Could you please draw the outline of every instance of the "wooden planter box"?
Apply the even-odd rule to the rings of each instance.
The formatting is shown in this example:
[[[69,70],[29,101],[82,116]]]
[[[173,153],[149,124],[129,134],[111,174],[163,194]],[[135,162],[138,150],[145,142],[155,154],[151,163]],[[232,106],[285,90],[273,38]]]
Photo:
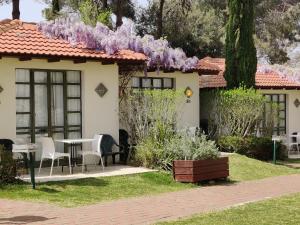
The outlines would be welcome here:
[[[210,180],[214,179],[227,178],[229,175],[229,162],[228,157],[221,157],[221,158],[210,160],[177,160],[173,161],[173,175],[175,180],[181,182],[188,182],[195,183],[201,181]]]

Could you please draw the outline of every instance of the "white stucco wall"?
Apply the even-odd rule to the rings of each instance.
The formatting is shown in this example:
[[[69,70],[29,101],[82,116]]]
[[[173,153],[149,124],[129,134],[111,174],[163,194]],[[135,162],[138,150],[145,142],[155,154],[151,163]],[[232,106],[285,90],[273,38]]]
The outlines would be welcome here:
[[[264,94],[286,94],[286,125],[287,131],[286,129],[287,134],[290,134],[294,132],[300,132],[300,106],[297,108],[294,104],[294,102],[297,98],[300,102],[300,90],[285,90],[269,89],[267,90],[261,89],[258,91]],[[208,96],[205,96],[206,99],[203,99],[201,107],[200,119],[208,119],[209,113],[204,109],[208,102],[213,100],[208,99],[207,100]]]
[[[83,137],[93,137],[94,134],[105,133],[111,134],[118,142],[119,119],[118,92],[118,67],[116,64],[112,65],[103,65],[99,62],[90,62],[79,64],[75,64],[71,61],[62,61],[53,63],[49,63],[45,60],[39,60],[35,59],[22,62],[14,58],[2,58],[0,61],[0,85],[5,90],[0,95],[0,138],[16,139],[16,105],[15,72],[16,68],[41,69],[78,70],[82,72],[82,110],[83,116],[82,120],[83,130]],[[107,87],[108,91],[104,97],[100,98],[94,90],[99,85],[97,84],[102,83]]]
[[[171,73],[165,73],[161,71],[159,73],[155,72],[148,72],[147,76],[149,77],[170,78],[174,78],[175,84],[175,89],[178,90],[182,90],[184,96],[184,92],[187,87],[191,88],[193,92],[193,96],[190,99],[190,103],[185,102],[183,105],[178,107],[178,113],[179,117],[178,122],[178,128],[194,127],[198,127],[199,125],[199,109],[200,111],[199,102],[199,77],[198,73],[183,73],[179,71],[178,71]],[[144,74],[137,74],[134,76],[144,76]]]

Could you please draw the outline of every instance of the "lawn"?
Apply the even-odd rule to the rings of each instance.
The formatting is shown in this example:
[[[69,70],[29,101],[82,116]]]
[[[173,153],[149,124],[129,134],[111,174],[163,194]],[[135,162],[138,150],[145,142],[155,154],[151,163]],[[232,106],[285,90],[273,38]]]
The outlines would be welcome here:
[[[30,184],[24,184],[4,186],[0,186],[0,198],[26,200],[52,203],[66,207],[72,207],[91,204],[104,201],[147,195],[152,195],[161,193],[177,191],[192,188],[198,187],[197,185],[189,184],[185,184],[174,182],[171,174],[160,172],[152,172],[150,173],[122,176],[84,179],[70,181],[50,182],[38,184],[36,190],[32,190]],[[236,155],[230,156],[230,180],[235,182],[242,181],[260,179],[273,176],[285,175],[297,173],[299,170],[263,162],[248,158],[244,156]]]
[[[36,190],[32,190],[29,184],[4,186],[0,187],[0,198],[15,199],[30,200],[53,203],[66,207],[71,207],[96,203],[99,202],[144,195],[150,195],[167,192],[177,191],[194,187],[197,185],[189,184],[184,184],[175,182],[170,174],[161,172],[150,172],[141,174],[122,176],[95,178],[80,179],[71,181],[49,182],[41,184],[38,184]]]
[[[249,158],[245,156],[244,156],[236,154],[230,156],[230,180],[233,181],[241,181],[254,180],[261,179],[269,177],[299,173],[300,171],[299,169],[290,168],[286,166],[280,165],[275,165],[271,163],[268,163]]]
[[[196,216],[186,219],[175,221],[163,223],[159,223],[159,225],[226,225],[245,225],[249,224],[254,225],[299,225],[300,217],[300,194],[299,194],[289,196],[255,203],[252,203],[222,211]]]

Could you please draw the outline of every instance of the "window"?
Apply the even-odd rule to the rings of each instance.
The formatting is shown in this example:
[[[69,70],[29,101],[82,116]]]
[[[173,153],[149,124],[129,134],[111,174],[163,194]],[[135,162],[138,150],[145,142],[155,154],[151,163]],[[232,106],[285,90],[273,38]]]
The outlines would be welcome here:
[[[174,79],[172,78],[162,78],[144,77],[133,77],[132,79],[131,86],[132,88],[147,89],[173,89],[174,87]]]
[[[286,95],[284,94],[265,94],[266,100],[267,98],[267,103],[265,104],[264,115],[263,127],[266,127],[266,123],[271,119],[267,117],[276,110],[275,114],[276,113],[278,118],[274,121],[273,122],[273,134],[276,135],[282,135],[286,134]],[[276,109],[274,109],[273,104],[277,105],[276,106]]]
[[[36,142],[37,137],[50,136],[55,139],[72,138],[78,138],[82,136],[81,81],[81,75],[80,71],[59,71],[31,69],[16,69],[16,111],[17,121],[16,123],[17,137],[28,142]]]

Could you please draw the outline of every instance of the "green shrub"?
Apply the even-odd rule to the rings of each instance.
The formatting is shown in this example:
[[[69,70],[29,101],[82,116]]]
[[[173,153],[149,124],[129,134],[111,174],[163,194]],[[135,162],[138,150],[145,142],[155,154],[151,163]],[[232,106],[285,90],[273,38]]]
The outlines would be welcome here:
[[[134,158],[137,164],[148,168],[154,168],[159,166],[159,160],[163,157],[161,156],[162,152],[162,149],[157,142],[156,142],[150,137],[144,139],[136,146],[135,150],[135,154]]]
[[[214,141],[208,140],[206,136],[202,134],[198,135],[200,136],[191,137],[184,133],[174,135],[162,145],[158,144],[150,138],[146,139],[137,146],[136,151],[136,159],[141,165],[152,168],[157,168],[167,170],[172,170],[172,164],[174,160],[192,160],[213,159],[219,157],[219,152],[217,147]]]
[[[242,154],[246,154],[247,148],[248,150],[249,143],[245,143],[247,142],[247,139],[239,136],[223,136],[218,139],[218,144],[220,148],[221,151],[226,152],[237,153]]]
[[[256,137],[252,136],[248,137],[232,136],[224,136],[220,138],[219,137],[218,144],[219,146],[221,151],[228,152],[233,152],[245,155],[249,157],[261,160],[266,160],[264,161],[271,160],[273,157],[273,143],[271,138],[267,137]],[[277,149],[277,153],[276,157],[282,160],[285,156],[284,151],[284,146],[280,144]]]
[[[210,115],[208,119],[209,123],[209,133],[217,138],[224,136],[237,136],[246,137],[255,134],[259,130],[266,136],[271,135],[270,131],[272,131],[273,126],[278,116],[278,107],[274,104],[272,104],[272,110],[266,111],[264,109],[265,104],[267,103],[267,99],[263,95],[252,88],[249,89],[242,87],[230,90],[220,90],[209,93],[212,97],[206,96],[210,99],[215,99],[207,104],[210,109]],[[261,129],[261,125],[263,125],[263,129]],[[264,123],[262,124],[262,119]]]
[[[12,152],[4,150],[4,146],[0,146],[0,184],[6,184],[13,183],[16,181],[16,177],[17,173],[15,160],[13,158]]]
[[[166,152],[171,152],[174,154],[171,154],[177,157],[173,159],[180,160],[196,160],[213,159],[218,157],[219,156],[219,152],[217,147],[214,141],[208,140],[206,136],[204,134],[200,134],[194,137],[190,137],[184,133],[173,137],[167,144],[165,148]]]

